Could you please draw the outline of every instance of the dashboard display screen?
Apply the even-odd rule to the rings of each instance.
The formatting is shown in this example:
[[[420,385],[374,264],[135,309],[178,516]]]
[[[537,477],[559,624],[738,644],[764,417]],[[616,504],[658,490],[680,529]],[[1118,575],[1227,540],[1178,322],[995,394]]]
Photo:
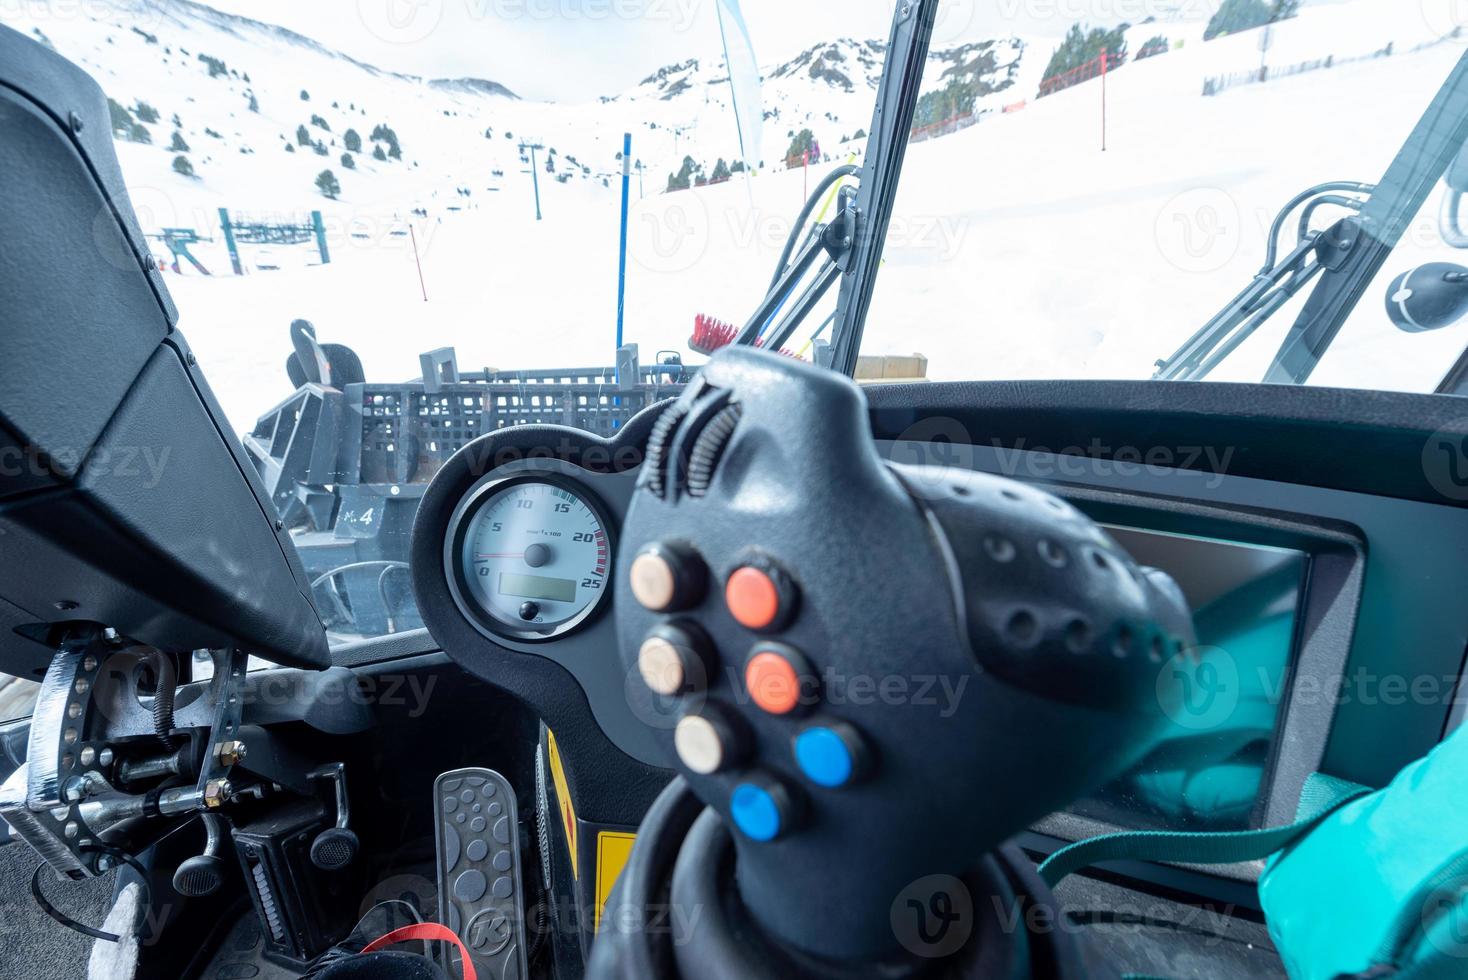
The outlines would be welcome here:
[[[1203,663],[1197,683],[1168,715],[1169,733],[1165,740],[1134,768],[1090,798],[1071,807],[1072,812],[1121,827],[1159,830],[1218,831],[1249,829],[1267,783],[1285,689],[1289,676],[1307,558],[1303,552],[1117,527],[1106,528],[1139,563],[1167,571],[1180,585],[1193,611]]]
[[[576,597],[577,583],[573,580],[502,572],[499,577],[499,592],[503,595],[525,598],[549,600],[560,602],[573,602]]]

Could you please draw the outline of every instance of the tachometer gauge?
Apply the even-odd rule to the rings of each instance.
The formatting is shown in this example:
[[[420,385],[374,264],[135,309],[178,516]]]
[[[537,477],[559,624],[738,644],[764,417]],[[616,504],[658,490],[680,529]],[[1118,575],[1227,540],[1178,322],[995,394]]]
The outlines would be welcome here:
[[[610,524],[600,503],[583,487],[569,479],[537,473],[485,483],[460,506],[450,526],[445,557],[450,584],[461,610],[483,629],[508,638],[535,641],[562,636],[590,619],[601,608],[609,592],[613,557]]]

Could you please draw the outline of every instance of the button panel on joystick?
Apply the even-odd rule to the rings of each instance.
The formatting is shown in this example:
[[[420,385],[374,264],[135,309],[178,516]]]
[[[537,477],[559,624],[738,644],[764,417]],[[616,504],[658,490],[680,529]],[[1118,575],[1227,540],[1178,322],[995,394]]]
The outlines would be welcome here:
[[[710,702],[686,709],[674,728],[673,745],[680,762],[691,772],[706,776],[728,773],[736,778],[727,801],[732,821],[744,836],[759,843],[773,840],[792,832],[800,809],[798,794],[768,770],[751,768],[758,761],[749,757],[750,742],[735,712],[719,702]],[[636,666],[645,685],[657,695],[674,699],[704,694],[720,658],[706,634],[687,619],[662,621],[641,641]],[[767,716],[795,719],[820,700],[815,668],[799,650],[785,643],[763,640],[755,644],[744,663],[742,679],[747,700]],[[792,727],[789,737],[795,769],[811,784],[826,789],[843,788],[869,773],[872,755],[852,724],[827,718],[802,729]],[[789,625],[798,592],[794,579],[775,561],[762,554],[740,565],[727,578],[723,597],[728,613],[746,630],[766,633]],[[639,603],[653,612],[679,608],[694,612],[698,603],[674,602],[675,582],[701,559],[687,544],[659,541],[642,547],[629,570],[632,590]]]

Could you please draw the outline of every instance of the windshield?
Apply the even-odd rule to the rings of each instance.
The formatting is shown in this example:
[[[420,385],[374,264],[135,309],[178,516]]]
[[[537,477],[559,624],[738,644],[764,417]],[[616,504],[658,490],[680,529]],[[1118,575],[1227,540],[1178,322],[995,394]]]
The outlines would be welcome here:
[[[1340,289],[1309,248],[1291,263],[1296,247],[1320,233],[1346,248],[1370,243],[1353,221],[1389,206],[1385,189],[1373,207],[1371,190],[1395,162],[1424,167],[1424,146],[1403,147],[1468,44],[1451,2],[1226,0],[1218,3],[1125,3],[1079,0],[1001,24],[988,74],[965,75],[962,61],[930,60],[862,349],[863,355],[921,355],[930,377],[947,380],[1072,378],[1261,381],[1422,392],[1435,391],[1468,343],[1468,321],[1413,325],[1387,300],[1401,291],[1400,277],[1468,260],[1456,213],[1461,187],[1437,183],[1422,206],[1391,217],[1400,241],[1331,336],[1296,336],[1316,289]],[[1259,292],[1230,308],[1253,283]]]
[[[742,324],[760,300],[806,194],[831,168],[862,156],[894,8],[884,0],[795,9],[780,0],[553,2],[213,0],[208,6],[183,0],[0,1],[0,21],[82,65],[107,91],[119,160],[140,222],[210,384],[291,529],[331,636],[337,643],[420,627],[405,569],[413,513],[428,481],[454,450],[488,429],[534,421],[568,422],[608,436],[643,406],[670,393],[730,324]],[[617,348],[635,345],[637,370],[618,375]],[[317,452],[310,468],[296,466],[305,445]]]
[[[330,636],[339,643],[421,627],[405,571],[412,518],[427,482],[457,449],[488,430],[531,422],[563,422],[609,436],[642,407],[670,394],[752,317],[815,223],[836,221],[864,162],[898,2],[442,0],[217,0],[209,6],[184,0],[0,1],[0,20],[88,69],[107,92],[118,155],[142,228],[229,423],[240,433],[299,549]],[[1080,378],[1263,380],[1326,271],[1311,264],[1318,232],[1344,240],[1432,98],[1464,51],[1453,0],[1102,0],[988,4],[941,2],[856,375],[861,381]],[[1395,324],[1387,300],[1393,278],[1459,257],[1458,193],[1468,189],[1468,165],[1459,183],[1436,187],[1362,297],[1297,381],[1431,392],[1468,342],[1454,316],[1423,330]],[[839,328],[836,289],[805,303],[773,299],[762,342],[819,363]],[[772,324],[798,307],[800,329],[775,338]],[[1270,263],[1272,223],[1295,200]]]

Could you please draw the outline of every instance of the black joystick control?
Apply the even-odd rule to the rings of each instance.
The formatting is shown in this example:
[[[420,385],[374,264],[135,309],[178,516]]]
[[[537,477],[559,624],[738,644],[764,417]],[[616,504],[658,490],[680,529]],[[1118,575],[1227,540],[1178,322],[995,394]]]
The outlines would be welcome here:
[[[336,871],[345,868],[355,860],[360,848],[358,835],[349,828],[349,806],[346,786],[345,767],[342,763],[334,763],[311,774],[313,779],[330,780],[333,784],[337,817],[335,826],[325,829],[314,838],[309,849],[309,856],[314,866],[323,871]]]
[[[1120,774],[1156,741],[1192,665],[1193,629],[1181,592],[1165,575],[1140,568],[1106,533],[1068,503],[1033,487],[964,470],[894,465],[883,459],[872,439],[864,396],[849,379],[801,362],[743,347],[718,353],[673,406],[677,420],[656,460],[650,455],[624,526],[616,603],[620,648],[628,670],[640,672],[668,725],[657,734],[671,762],[733,837],[739,899],[760,932],[784,948],[822,962],[874,961],[903,956],[895,909],[924,876],[969,874],[1014,834]],[[679,603],[662,602],[645,586],[647,555],[678,554],[708,580]],[[719,452],[694,452],[717,419]],[[696,665],[699,684],[663,680],[687,674]]]
[[[201,814],[200,819],[206,833],[206,843],[203,852],[182,862],[176,870],[172,880],[175,891],[184,897],[204,897],[217,892],[225,880],[227,865],[220,853],[223,841],[223,826],[221,817],[214,814]]]
[[[332,827],[325,830],[316,836],[312,842],[309,853],[312,863],[318,868],[325,871],[334,871],[344,868],[354,861],[360,847],[359,840],[355,832],[347,828]]]

